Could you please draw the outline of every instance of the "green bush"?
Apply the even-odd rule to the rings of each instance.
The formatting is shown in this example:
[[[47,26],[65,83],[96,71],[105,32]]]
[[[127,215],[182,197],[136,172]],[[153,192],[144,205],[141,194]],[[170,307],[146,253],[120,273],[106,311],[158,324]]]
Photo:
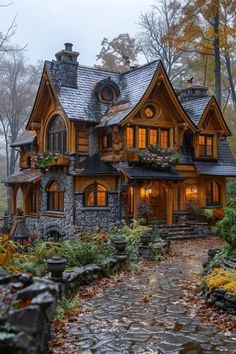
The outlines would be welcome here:
[[[234,250],[236,247],[236,210],[232,208],[228,207],[225,210],[225,217],[217,223],[215,229],[214,227],[214,231],[222,240],[226,241]]]
[[[57,301],[56,316],[56,317],[61,319],[62,318],[66,316],[71,314],[78,308],[79,304],[78,298],[75,296],[72,298],[68,298],[64,297],[61,299]]]
[[[63,257],[67,260],[67,265],[70,266],[82,266],[91,263],[99,263],[104,257],[104,248],[96,242],[86,242],[82,241],[75,243],[71,243],[67,241],[66,241],[61,244],[61,246],[59,250],[59,255]]]

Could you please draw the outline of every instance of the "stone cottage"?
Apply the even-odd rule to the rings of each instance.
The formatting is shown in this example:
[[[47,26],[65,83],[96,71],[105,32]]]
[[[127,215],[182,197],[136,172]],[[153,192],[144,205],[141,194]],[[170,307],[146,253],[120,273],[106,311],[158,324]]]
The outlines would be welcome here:
[[[19,172],[8,177],[4,183],[12,188],[12,214],[17,215],[17,195],[20,189],[23,196],[23,212],[27,229],[31,234],[46,236],[55,233],[60,237],[70,237],[74,231],[106,230],[111,224],[120,219],[128,220],[140,218],[140,205],[146,207],[147,218],[173,224],[175,212],[207,208],[222,209],[226,204],[226,177],[236,176],[236,165],[227,141],[230,131],[214,97],[209,95],[206,87],[189,83],[186,88],[175,91],[160,61],[155,61],[139,67],[131,67],[121,73],[83,66],[78,63],[79,52],[73,51],[72,44],[66,43],[64,49],[56,53],[56,60],[46,61],[44,67],[35,102],[25,130],[11,146],[20,151]]]

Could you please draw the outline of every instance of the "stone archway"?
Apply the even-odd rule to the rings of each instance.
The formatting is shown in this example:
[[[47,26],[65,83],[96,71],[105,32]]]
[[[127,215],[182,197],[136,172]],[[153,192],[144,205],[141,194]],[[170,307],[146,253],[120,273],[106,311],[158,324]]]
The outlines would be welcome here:
[[[51,225],[47,227],[44,232],[44,239],[47,241],[52,241],[57,242],[61,241],[64,237],[64,232],[62,232],[61,228],[56,225]]]

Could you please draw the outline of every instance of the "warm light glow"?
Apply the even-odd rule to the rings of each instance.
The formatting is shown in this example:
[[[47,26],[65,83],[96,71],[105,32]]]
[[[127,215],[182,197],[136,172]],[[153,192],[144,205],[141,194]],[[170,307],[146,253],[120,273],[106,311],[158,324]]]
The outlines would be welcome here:
[[[155,129],[150,129],[149,132],[149,144],[152,145],[157,145],[158,140],[157,139],[157,135],[158,131]]]
[[[145,108],[144,113],[147,118],[150,118],[154,117],[155,113],[155,107],[153,105],[149,105]]]
[[[169,130],[165,129],[161,129],[160,134],[160,144],[161,148],[166,149],[169,147]]]
[[[144,128],[139,128],[138,131],[138,147],[141,149],[145,149],[147,145],[146,138],[147,138],[146,133],[146,129]]]
[[[129,148],[133,148],[134,146],[134,131],[133,127],[127,127],[126,133],[127,135],[127,147]]]

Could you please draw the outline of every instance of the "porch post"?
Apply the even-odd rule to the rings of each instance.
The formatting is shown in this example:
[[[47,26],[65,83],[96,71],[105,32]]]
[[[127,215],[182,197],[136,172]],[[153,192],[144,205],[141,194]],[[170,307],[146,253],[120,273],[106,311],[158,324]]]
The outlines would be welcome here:
[[[173,195],[174,197],[173,189],[169,183],[167,186],[167,190],[166,197],[167,195],[166,208],[166,219],[167,225],[169,225],[173,224],[173,218],[174,208],[174,204]]]
[[[136,184],[133,186],[134,190],[134,212],[133,216],[134,214],[134,219],[137,220],[138,218],[138,208],[140,201],[140,185],[138,184]]]

